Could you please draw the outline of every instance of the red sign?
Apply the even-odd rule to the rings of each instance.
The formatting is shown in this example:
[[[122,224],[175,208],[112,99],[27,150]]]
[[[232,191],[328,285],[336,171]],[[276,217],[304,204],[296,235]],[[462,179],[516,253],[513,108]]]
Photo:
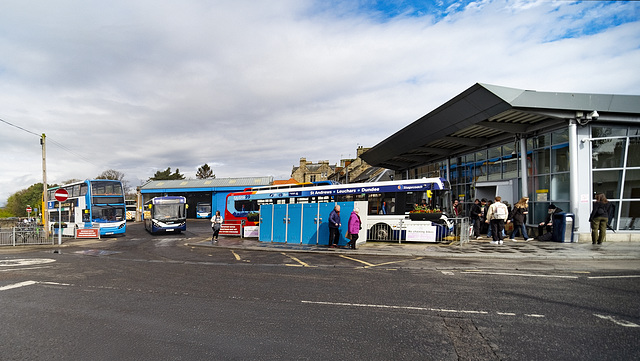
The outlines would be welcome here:
[[[27,213],[31,213],[32,212],[32,208],[31,207],[27,207],[26,210]]]
[[[100,234],[99,231],[101,231],[97,228],[94,228],[90,229],[76,229],[76,238],[100,238]]]
[[[54,194],[55,199],[60,202],[63,202],[67,200],[68,198],[68,192],[65,190],[61,188],[57,190],[56,190]]]
[[[239,237],[241,229],[240,224],[224,224],[224,222],[221,228],[220,233],[220,234],[225,235],[238,235]]]

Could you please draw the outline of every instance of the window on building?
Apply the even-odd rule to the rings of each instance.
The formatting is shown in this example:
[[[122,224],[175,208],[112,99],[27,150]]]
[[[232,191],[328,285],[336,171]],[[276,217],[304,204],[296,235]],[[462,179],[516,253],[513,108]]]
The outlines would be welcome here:
[[[591,130],[593,139],[591,143],[592,155],[592,188],[594,193],[603,193],[611,203],[615,206],[616,214],[612,223],[612,227],[617,230],[640,230],[640,127],[603,127],[593,126]]]

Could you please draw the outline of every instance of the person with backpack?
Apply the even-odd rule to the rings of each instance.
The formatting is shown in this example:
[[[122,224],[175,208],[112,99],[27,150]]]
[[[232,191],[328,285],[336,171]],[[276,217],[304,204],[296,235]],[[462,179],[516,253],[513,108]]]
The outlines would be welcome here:
[[[595,202],[591,213],[589,219],[591,226],[591,232],[592,244],[602,244],[602,242],[606,241],[606,231],[612,208],[612,205],[603,193],[598,193],[595,197],[596,202]]]
[[[487,214],[486,222],[490,224],[492,236],[491,244],[503,244],[503,240],[504,222],[508,219],[509,213],[507,206],[501,202],[501,196],[495,196],[495,202],[490,205]]]

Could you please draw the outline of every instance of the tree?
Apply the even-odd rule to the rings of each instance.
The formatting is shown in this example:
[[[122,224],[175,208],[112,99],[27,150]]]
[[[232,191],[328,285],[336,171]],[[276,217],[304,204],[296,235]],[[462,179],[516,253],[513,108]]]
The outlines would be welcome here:
[[[42,196],[43,188],[42,183],[37,183],[26,189],[21,190],[9,196],[5,209],[15,216],[27,216],[26,207],[30,206],[34,209],[38,208],[38,213],[42,213]],[[49,186],[55,186],[54,184]]]
[[[171,168],[169,167],[164,171],[156,171],[156,172],[153,177],[149,178],[149,180],[178,180],[185,179],[184,175],[179,173],[179,169],[177,167],[175,172],[171,174]]]
[[[215,175],[209,165],[205,163],[205,164],[197,169],[196,178],[199,179],[215,179]]]
[[[129,182],[125,180],[124,181],[125,174],[122,172],[113,169],[109,169],[104,171],[99,175],[95,178],[98,179],[117,180],[121,181],[122,184],[125,191],[125,192],[128,191],[129,187]]]

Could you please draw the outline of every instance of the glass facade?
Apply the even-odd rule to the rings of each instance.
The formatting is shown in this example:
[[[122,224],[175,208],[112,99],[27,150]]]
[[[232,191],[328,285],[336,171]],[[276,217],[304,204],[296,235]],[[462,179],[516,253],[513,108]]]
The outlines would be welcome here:
[[[602,192],[615,207],[615,215],[611,225],[614,230],[640,230],[640,127],[603,127],[593,126],[591,130],[592,134],[592,187],[594,194]]]
[[[611,225],[616,230],[640,230],[640,127],[629,127],[591,126],[591,157],[592,187],[593,195],[602,192],[615,207],[615,216]],[[533,225],[544,219],[551,203],[566,211],[570,209],[570,164],[568,127],[528,138],[526,155],[529,208],[528,224]],[[473,203],[476,183],[515,179],[520,194],[521,187],[519,183],[521,163],[516,153],[520,153],[519,143],[509,143],[476,151],[449,159],[449,173],[452,192],[451,196],[460,200],[466,215]],[[415,177],[446,177],[447,161],[431,163],[408,171],[402,176]]]
[[[529,214],[528,223],[532,224],[544,220],[548,212],[548,208],[551,203],[566,211],[570,209],[570,181],[569,142],[568,129],[564,128],[559,130],[527,139],[527,157],[529,201]]]

